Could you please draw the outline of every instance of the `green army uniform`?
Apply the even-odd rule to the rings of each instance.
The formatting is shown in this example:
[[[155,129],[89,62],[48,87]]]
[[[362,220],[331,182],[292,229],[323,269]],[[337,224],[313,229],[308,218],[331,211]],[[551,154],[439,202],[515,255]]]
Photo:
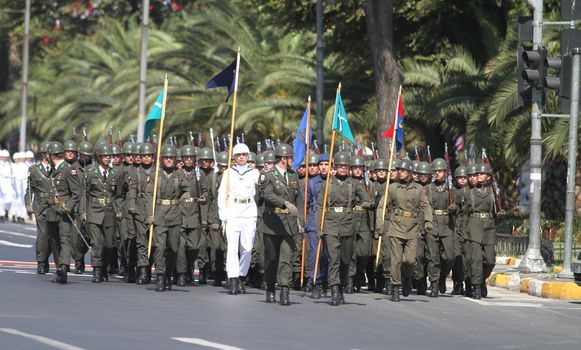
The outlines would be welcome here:
[[[374,171],[381,170],[386,170],[386,178],[380,179],[372,183],[371,191],[373,204],[377,209],[372,220],[373,225],[372,229],[375,234],[371,237],[371,248],[369,260],[370,264],[367,264],[367,268],[368,290],[383,293],[386,289],[386,283],[389,283],[390,275],[390,263],[391,265],[389,246],[389,240],[382,239],[380,251],[380,262],[376,267],[376,255],[378,251],[379,238],[379,234],[383,235],[387,228],[390,216],[389,207],[386,207],[384,226],[382,228],[380,223],[383,208],[383,204],[379,203],[384,196],[389,174],[387,171],[389,167],[389,161],[386,159],[378,159],[374,161],[373,168]]]
[[[468,239],[467,233],[467,229],[469,214],[467,207],[467,203],[471,189],[474,187],[469,180],[470,176],[478,174],[479,165],[475,164],[469,164],[466,170],[467,180],[467,185],[463,192],[464,203],[460,201],[455,203],[463,204],[463,208],[460,208],[459,213],[463,214],[463,225],[461,226],[463,230],[462,258],[463,262],[463,268],[465,292],[464,295],[469,297],[473,297],[473,291],[471,279],[471,243]]]
[[[64,284],[67,282],[67,273],[71,256],[71,234],[78,234],[78,232],[71,232],[73,228],[72,214],[79,201],[81,193],[81,180],[77,170],[72,167],[63,160],[58,166],[53,164],[53,169],[50,175],[51,186],[52,185],[48,200],[51,209],[47,211],[47,222],[50,245],[56,249],[52,251],[58,262],[57,275],[52,282]],[[48,147],[48,152],[51,156],[64,153],[62,146],[59,142],[54,142]]]
[[[457,209],[454,215],[454,219],[455,243],[454,247],[455,255],[455,261],[452,270],[452,277],[454,285],[452,295],[464,295],[464,289],[462,285],[467,274],[467,267],[463,258],[463,254],[467,219],[464,208],[468,191],[468,186],[460,187],[457,182],[453,188],[453,200],[457,205]],[[463,166],[459,166],[455,171],[454,176],[455,180],[459,177],[466,177],[466,168]]]
[[[264,280],[265,267],[264,254],[264,241],[262,229],[262,224],[265,208],[264,198],[261,193],[261,187],[256,185],[256,191],[255,200],[257,207],[257,212],[258,216],[257,221],[257,225],[252,250],[251,261],[248,275],[249,281],[255,288],[266,289],[266,284]],[[261,170],[261,175],[265,173],[265,169]]]
[[[427,286],[428,256],[428,250],[426,240],[426,231],[424,228],[424,221],[423,212],[418,212],[421,229],[421,235],[418,240],[418,244],[416,252],[416,264],[414,269],[413,286],[415,288],[418,295],[426,295],[428,284]],[[427,162],[423,161],[418,164],[416,171],[418,175],[418,182],[422,187],[427,188],[431,183],[431,165]],[[425,175],[429,178],[426,183],[419,182],[419,175]]]
[[[454,221],[452,217],[450,198],[451,194],[445,179],[440,182],[435,180],[426,187],[429,201],[432,208],[433,220],[433,230],[425,235],[428,257],[428,275],[430,282],[430,297],[438,297],[438,293],[445,293],[446,289],[446,277],[451,270],[455,257],[454,243],[455,239],[454,232]],[[432,166],[432,171],[447,170],[447,165],[444,159],[438,158],[433,161]]]
[[[123,189],[124,197],[122,209],[123,215],[121,227],[122,236],[123,236],[120,250],[126,258],[127,264],[126,273],[123,279],[128,283],[136,283],[137,256],[136,231],[135,217],[129,213],[128,207],[129,199],[129,191],[130,185],[134,178],[136,173],[139,168],[135,163],[131,164],[126,163],[121,167],[122,177],[122,182],[121,186]],[[123,152],[127,155],[135,155],[139,154],[138,144],[127,142],[123,146]]]
[[[197,259],[199,271],[199,284],[206,284],[208,272],[212,272],[215,286],[220,286],[223,277],[216,278],[214,267],[215,263],[212,259],[212,254],[213,248],[211,247],[212,241],[208,219],[210,207],[210,201],[207,199],[204,203],[200,203],[202,226],[202,234],[204,239],[200,243]],[[200,175],[199,182],[204,188],[209,189],[208,179],[212,183],[211,177],[215,177],[214,168],[211,167],[206,169],[199,167],[199,174]],[[214,162],[214,152],[209,147],[205,147],[198,150],[197,159],[201,161],[205,160]]]
[[[117,199],[123,198],[122,175],[118,170],[111,168],[104,169],[100,166],[96,166],[86,173],[80,203],[80,216],[87,224],[88,231],[91,238],[91,250],[92,252],[91,263],[93,267],[93,283],[100,283],[108,280],[107,271],[107,267],[113,257],[113,252],[116,242],[117,219],[122,217],[121,209],[117,207]],[[111,155],[111,147],[108,145],[103,145],[98,151],[99,156]]]
[[[299,231],[299,208],[303,209],[299,192],[299,181],[297,173],[290,173],[285,169],[280,169],[277,163],[273,169],[260,174],[259,183],[259,192],[263,199],[265,207],[260,229],[263,234],[264,243],[266,294],[266,303],[276,303],[275,286],[276,282],[281,288],[279,300],[282,305],[290,305],[289,288],[292,282],[293,273],[292,258],[296,245],[294,237]],[[278,157],[293,157],[292,146],[280,143],[276,148],[275,153],[278,162]]]
[[[49,270],[49,266],[48,259],[54,249],[49,243],[47,220],[47,211],[52,210],[48,202],[48,197],[52,187],[50,180],[51,165],[47,163],[43,162],[31,165],[28,171],[28,179],[25,196],[25,204],[28,214],[34,214],[37,228],[37,235],[35,244],[37,265],[37,274],[46,274]],[[46,154],[48,143],[45,141],[41,147],[41,155]],[[56,255],[54,255],[55,262],[58,266],[58,262],[56,259]]]
[[[125,195],[116,199],[116,206],[121,214],[117,217],[115,234],[114,239],[114,247],[112,253],[112,257],[110,261],[108,269],[110,274],[118,274],[118,276],[124,276],[127,268],[127,259],[124,247],[124,243],[127,238],[127,230],[123,218],[123,214],[126,210],[125,199]],[[124,166],[122,160],[123,156],[122,147],[115,143],[110,145],[112,152],[111,168],[115,169],[123,178]],[[117,165],[113,164],[113,156],[117,156],[121,158],[121,163]]]
[[[352,209],[356,204],[365,209],[370,209],[370,200],[368,194],[359,182],[347,177],[341,178],[336,175],[329,178],[329,187],[323,232],[317,232],[325,240],[329,254],[328,283],[331,288],[331,305],[336,306],[344,302],[343,288],[347,283],[350,265],[353,253],[353,244],[355,232],[355,226]],[[317,201],[317,217],[315,222],[322,222],[323,207],[325,184],[322,184]],[[338,165],[350,165],[350,155],[345,152],[340,152],[335,155],[334,163]]]
[[[389,186],[389,205],[391,209],[391,214],[389,228],[387,233],[390,243],[391,265],[390,269],[391,283],[391,301],[399,301],[400,285],[404,284],[406,295],[411,289],[411,285],[416,258],[416,254],[418,239],[421,235],[421,227],[418,212],[423,211],[426,229],[430,230],[432,223],[432,211],[424,188],[419,184],[411,181],[411,175],[409,180],[399,180]],[[411,172],[413,164],[408,160],[402,160],[398,165],[398,169],[405,169]]]

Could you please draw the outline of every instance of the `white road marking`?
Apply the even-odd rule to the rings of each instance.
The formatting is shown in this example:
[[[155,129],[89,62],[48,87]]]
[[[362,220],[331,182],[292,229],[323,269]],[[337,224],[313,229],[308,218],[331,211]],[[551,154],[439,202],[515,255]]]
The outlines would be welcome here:
[[[37,228],[35,227],[24,227],[24,229],[32,231],[37,231]]]
[[[57,349],[66,350],[83,350],[85,349],[75,346],[46,337],[22,332],[15,329],[9,328],[0,328],[0,331],[6,333],[22,337],[33,340],[37,342]]]
[[[0,240],[0,245],[16,247],[23,248],[32,248],[33,246],[34,245],[27,244],[23,244],[15,243],[3,240]]]
[[[184,343],[194,344],[206,347],[222,350],[244,350],[244,349],[237,347],[209,341],[199,338],[189,338],[174,337],[170,338]]]
[[[24,237],[34,239],[36,239],[36,235],[31,235],[22,233],[14,232],[10,231],[0,230],[0,233],[2,233],[14,236]]]

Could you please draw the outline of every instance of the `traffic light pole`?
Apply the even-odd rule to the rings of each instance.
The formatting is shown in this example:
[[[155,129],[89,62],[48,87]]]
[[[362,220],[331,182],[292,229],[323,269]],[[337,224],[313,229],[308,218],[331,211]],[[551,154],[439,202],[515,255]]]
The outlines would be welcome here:
[[[531,132],[530,149],[530,165],[531,169],[530,176],[530,204],[529,215],[530,221],[529,242],[528,247],[519,267],[519,271],[528,273],[543,272],[547,271],[546,265],[541,255],[541,230],[540,223],[541,201],[542,167],[542,139],[541,135],[542,101],[542,88],[533,87],[532,92]],[[534,9],[533,20],[533,49],[537,50],[542,47],[543,0],[525,0]]]
[[[572,57],[571,95],[569,123],[568,154],[568,165],[566,189],[565,226],[564,255],[563,270],[558,276],[564,278],[572,278],[573,274],[571,270],[572,252],[572,246],[573,224],[575,212],[575,197],[577,145],[577,138],[579,111],[579,100],[581,73],[581,48],[576,48],[571,51]]]
[[[142,17],[141,40],[139,75],[139,84],[138,107],[138,117],[137,140],[139,142],[144,142],[144,129],[145,107],[146,88],[147,68],[148,33],[150,0],[143,0],[142,7]]]
[[[22,72],[21,82],[22,80],[21,103],[21,120],[19,140],[19,151],[22,152],[26,151],[27,120],[28,119],[27,112],[28,81],[29,53],[29,40],[30,22],[31,0],[26,0],[25,7],[24,35],[23,40]]]

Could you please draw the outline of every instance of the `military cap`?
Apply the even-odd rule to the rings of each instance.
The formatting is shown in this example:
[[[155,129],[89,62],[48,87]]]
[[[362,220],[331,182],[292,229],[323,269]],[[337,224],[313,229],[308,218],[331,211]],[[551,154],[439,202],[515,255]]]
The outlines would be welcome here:
[[[52,155],[53,154],[55,154],[64,153],[64,149],[62,144],[60,142],[56,141],[53,141],[49,144],[48,149],[48,153]]]
[[[97,149],[97,155],[100,156],[109,156],[113,154],[113,151],[111,145],[105,144],[101,144]]]
[[[274,151],[270,150],[265,152],[264,153],[263,160],[264,158],[264,163],[275,163],[276,161],[276,159]]]
[[[65,151],[75,151],[75,153],[78,149],[77,143],[75,141],[71,140],[67,140],[66,142],[65,140],[63,147]]]
[[[144,143],[140,146],[139,153],[139,154],[144,155],[153,155],[154,153],[153,145],[150,143]]]
[[[275,151],[275,156],[278,157],[292,157],[294,156],[293,149],[290,145],[284,143],[280,143],[276,146]]]
[[[311,153],[309,156],[309,164],[310,164],[314,165],[318,163],[319,159],[318,155],[315,153]]]
[[[467,172],[466,170],[467,175],[473,175],[478,173],[478,166],[475,164],[470,164],[467,168]]]
[[[217,164],[221,166],[227,166],[228,164],[228,152],[220,152],[217,156]]]
[[[486,163],[482,163],[478,165],[477,171],[478,173],[489,174],[489,175],[492,173],[490,165]]]
[[[413,160],[412,163],[413,172],[417,172],[418,168],[420,164],[420,161],[416,160]]]
[[[350,165],[351,167],[358,166],[365,166],[365,161],[363,157],[359,156],[353,156],[350,161]]]
[[[194,146],[189,145],[185,145],[181,148],[180,153],[180,154],[183,158],[183,156],[196,156],[196,154]]]
[[[248,158],[248,162],[256,162],[256,153],[252,152],[250,152]]]
[[[213,152],[212,149],[208,148],[209,147],[205,147],[201,149],[199,155],[199,159],[204,160],[214,160]]]
[[[261,167],[265,166],[264,165],[264,154],[259,154],[258,156],[257,154],[256,161],[256,166]]]
[[[413,164],[411,160],[407,159],[404,159],[400,161],[397,167],[399,169],[403,169],[407,170],[412,171],[413,167]]]
[[[329,159],[329,154],[325,153],[324,153],[320,155],[319,156],[318,162],[326,161],[328,162],[330,158]]]
[[[445,160],[441,158],[436,158],[432,163],[432,171],[445,170],[447,169],[447,164]]]
[[[389,165],[388,162],[388,160],[381,158],[374,160],[374,170],[387,170]]]
[[[92,156],[94,152],[93,151],[93,145],[87,141],[82,141],[79,145],[79,152],[80,154]]]
[[[129,154],[129,155],[137,153],[135,152],[135,148],[136,144],[128,141],[123,144],[122,150],[124,154]]]
[[[160,156],[165,157],[177,157],[178,154],[176,148],[172,145],[167,144],[163,146],[162,145]]]
[[[466,167],[462,166],[460,166],[455,170],[454,175],[454,177],[466,177],[467,175],[467,171]]]
[[[336,165],[349,165],[351,160],[351,157],[349,153],[345,152],[339,152],[335,154],[335,156],[333,162]]]
[[[112,143],[111,148],[112,155],[119,155],[123,153],[122,150],[122,148],[117,144],[113,144]]]
[[[423,161],[418,165],[417,172],[419,174],[424,174],[426,175],[431,174],[431,167],[429,163],[424,161]]]
[[[46,153],[51,142],[49,141],[43,141],[40,146],[40,150],[39,153]]]

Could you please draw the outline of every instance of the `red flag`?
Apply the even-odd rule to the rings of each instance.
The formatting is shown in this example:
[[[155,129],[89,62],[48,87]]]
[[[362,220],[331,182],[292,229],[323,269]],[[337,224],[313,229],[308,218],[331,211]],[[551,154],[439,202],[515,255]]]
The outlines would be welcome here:
[[[396,120],[396,116],[394,116],[394,119],[391,124],[390,128],[383,132],[382,135],[385,138],[393,138],[395,131],[396,137],[396,147],[398,152],[403,144],[404,135],[403,132],[403,124],[405,116],[404,114],[403,103],[402,99],[400,94],[398,97],[398,104],[397,123]]]

